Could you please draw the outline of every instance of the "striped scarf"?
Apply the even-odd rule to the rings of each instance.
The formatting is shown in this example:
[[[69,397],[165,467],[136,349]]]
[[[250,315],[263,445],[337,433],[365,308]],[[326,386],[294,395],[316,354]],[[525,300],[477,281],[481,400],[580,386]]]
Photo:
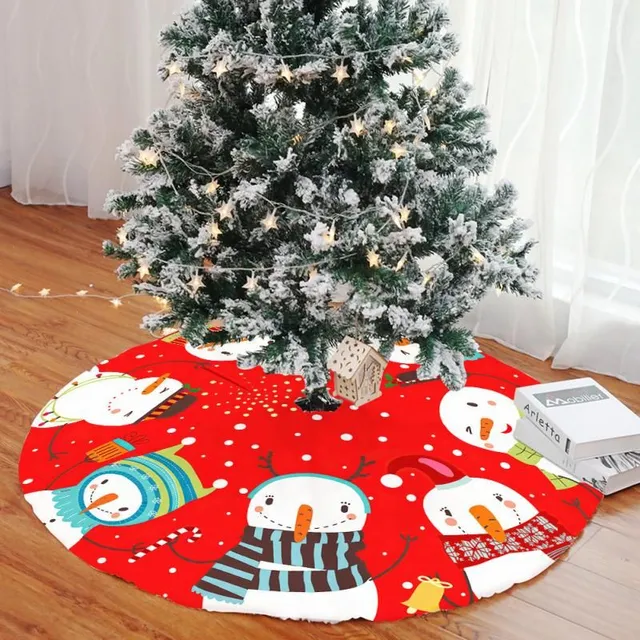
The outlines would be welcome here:
[[[267,529],[247,526],[245,530],[241,542],[219,559],[195,586],[192,590],[204,597],[234,604],[242,604],[248,590],[314,593],[336,591],[357,587],[369,580],[370,576],[363,562],[358,558],[357,553],[364,548],[362,532],[328,533],[310,533],[299,543],[293,542],[293,532]],[[260,561],[305,568],[301,570],[260,569]]]

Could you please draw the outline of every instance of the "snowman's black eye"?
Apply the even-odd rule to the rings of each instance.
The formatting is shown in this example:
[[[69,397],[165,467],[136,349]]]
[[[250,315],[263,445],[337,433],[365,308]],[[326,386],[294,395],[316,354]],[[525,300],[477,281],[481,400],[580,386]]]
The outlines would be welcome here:
[[[467,402],[467,405],[471,407],[477,407],[478,405],[477,403],[473,402]]]
[[[449,517],[453,516],[452,515],[452,512],[448,509],[444,509],[444,514]]]
[[[106,480],[101,481],[102,486],[103,485],[107,483],[108,483],[108,479],[104,479]]]
[[[274,501],[273,497],[267,497],[265,501],[265,504],[268,506],[272,505],[274,502]]]
[[[130,417],[133,413],[133,411],[130,411],[125,414],[124,415],[125,418]]]
[[[123,508],[119,508],[118,511],[123,512],[125,512],[129,510],[129,508],[125,507],[121,507]]]
[[[225,350],[220,352],[222,353],[220,354],[224,355],[228,355],[228,356],[232,355],[230,351],[227,351]]]
[[[465,430],[467,433],[472,434],[472,430],[470,426],[467,426]]]
[[[503,502],[504,498],[499,494],[494,494],[494,496],[499,502]]]
[[[341,507],[341,512],[343,513],[347,513],[349,509],[348,505],[344,504]]]

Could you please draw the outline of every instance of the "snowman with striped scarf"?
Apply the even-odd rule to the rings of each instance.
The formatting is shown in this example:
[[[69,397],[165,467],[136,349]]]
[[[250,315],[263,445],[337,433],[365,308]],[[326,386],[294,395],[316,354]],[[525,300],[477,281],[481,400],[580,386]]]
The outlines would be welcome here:
[[[404,536],[405,548],[397,561],[378,576],[372,577],[358,553],[365,547],[363,529],[371,509],[369,499],[352,480],[367,475],[361,473],[363,468],[374,463],[362,459],[358,471],[347,479],[313,473],[275,474],[269,454],[264,460],[274,476],[257,487],[250,493],[246,527],[239,543],[218,560],[193,588],[194,592],[202,596],[204,610],[220,612],[238,612],[267,615],[284,619],[335,622],[359,618],[374,620],[378,606],[378,595],[374,580],[391,570],[402,561],[414,539]]]

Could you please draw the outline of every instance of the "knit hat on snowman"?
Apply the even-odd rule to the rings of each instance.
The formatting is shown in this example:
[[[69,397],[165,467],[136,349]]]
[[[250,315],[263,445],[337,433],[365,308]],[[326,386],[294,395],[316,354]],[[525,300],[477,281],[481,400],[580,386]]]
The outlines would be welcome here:
[[[382,476],[381,482],[385,487],[392,488],[397,488],[403,485],[403,479],[397,474],[402,468],[410,468],[415,469],[427,475],[436,486],[455,483],[460,484],[464,484],[470,481],[471,479],[454,466],[426,456],[418,455],[397,457],[388,464],[388,473]]]

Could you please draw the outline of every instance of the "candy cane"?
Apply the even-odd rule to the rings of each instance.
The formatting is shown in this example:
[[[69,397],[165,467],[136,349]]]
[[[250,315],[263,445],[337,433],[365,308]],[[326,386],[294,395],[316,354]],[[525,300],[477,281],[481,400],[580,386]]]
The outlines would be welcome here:
[[[186,541],[191,544],[202,537],[202,533],[198,527],[182,527],[169,534],[165,537],[158,540],[154,543],[149,545],[144,549],[138,552],[127,561],[130,563],[134,563],[138,560],[143,558],[150,553],[174,541],[183,534],[190,534]]]

